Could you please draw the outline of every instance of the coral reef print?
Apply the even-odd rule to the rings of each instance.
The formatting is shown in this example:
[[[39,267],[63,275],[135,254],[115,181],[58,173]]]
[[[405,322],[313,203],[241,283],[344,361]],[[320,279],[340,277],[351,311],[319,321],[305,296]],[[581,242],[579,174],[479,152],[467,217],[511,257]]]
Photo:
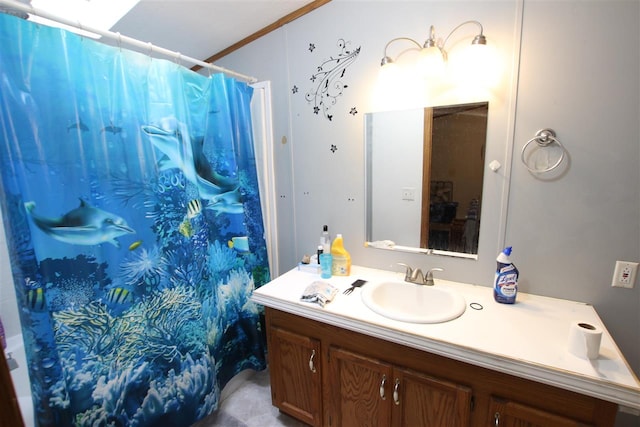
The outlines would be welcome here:
[[[270,280],[253,146],[250,111],[251,87],[220,75],[206,78],[167,61],[148,59],[141,55],[101,44],[0,13],[0,199],[31,382],[38,427],[112,427],[189,426],[218,409],[220,390],[240,370],[266,368],[264,329],[262,309],[249,300],[254,289]]]
[[[310,79],[314,86],[306,93],[305,98],[308,103],[312,105],[314,114],[318,114],[322,113],[324,117],[330,121],[333,119],[332,109],[343,92],[349,86],[343,83],[346,74],[347,68],[354,63],[360,52],[360,46],[352,50],[347,47],[349,43],[342,39],[338,39],[337,46],[340,52],[323,61],[312,75]],[[315,49],[315,45],[311,44],[314,48],[308,50],[312,51]]]

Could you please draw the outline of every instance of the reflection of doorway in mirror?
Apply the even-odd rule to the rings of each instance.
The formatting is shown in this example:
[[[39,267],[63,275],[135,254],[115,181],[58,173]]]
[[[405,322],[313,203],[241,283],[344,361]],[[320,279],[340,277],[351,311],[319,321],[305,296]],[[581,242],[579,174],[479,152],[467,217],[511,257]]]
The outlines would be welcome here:
[[[477,246],[479,230],[479,205],[482,195],[488,103],[436,108],[433,112],[429,145],[425,143],[425,149],[430,151],[430,162],[429,175],[424,174],[423,187],[429,188],[429,197],[422,199],[429,202],[429,206],[423,205],[423,226],[421,240],[428,248],[454,252],[477,253]]]

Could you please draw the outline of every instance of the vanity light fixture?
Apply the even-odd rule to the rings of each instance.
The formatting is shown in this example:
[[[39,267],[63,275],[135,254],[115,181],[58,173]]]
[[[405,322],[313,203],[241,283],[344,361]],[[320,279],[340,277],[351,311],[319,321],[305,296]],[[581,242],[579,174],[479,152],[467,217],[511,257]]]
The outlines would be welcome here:
[[[462,23],[455,27],[447,36],[444,40],[436,38],[434,25],[430,25],[430,31],[428,39],[422,45],[413,39],[406,37],[401,37],[392,39],[385,45],[383,57],[381,63],[381,72],[387,73],[386,68],[392,68],[396,61],[388,55],[387,51],[392,44],[399,41],[407,41],[416,46],[405,50],[404,50],[397,55],[396,60],[407,51],[419,49],[419,56],[416,62],[421,74],[427,77],[437,77],[444,74],[444,69],[448,59],[448,53],[445,48],[451,36],[459,29],[465,25],[470,24],[478,25],[480,32],[472,39],[471,46],[475,50],[482,50],[482,46],[486,46],[487,42],[483,32],[483,28],[480,22],[474,20],[470,20]]]

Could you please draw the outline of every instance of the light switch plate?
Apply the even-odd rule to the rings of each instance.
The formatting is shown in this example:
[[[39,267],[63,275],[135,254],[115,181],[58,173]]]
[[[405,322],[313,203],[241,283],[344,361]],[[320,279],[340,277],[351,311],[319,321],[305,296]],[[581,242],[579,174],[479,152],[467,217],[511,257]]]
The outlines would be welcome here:
[[[415,195],[416,189],[413,187],[405,187],[403,188],[402,189],[402,200],[409,201],[414,201],[415,199]]]

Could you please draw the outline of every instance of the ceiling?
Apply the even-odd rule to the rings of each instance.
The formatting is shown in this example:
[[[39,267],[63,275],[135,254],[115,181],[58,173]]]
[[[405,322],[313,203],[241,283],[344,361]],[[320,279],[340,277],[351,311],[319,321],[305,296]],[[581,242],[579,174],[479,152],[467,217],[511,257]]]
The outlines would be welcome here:
[[[142,0],[110,30],[133,38],[201,60],[207,59],[286,16],[311,3],[319,3],[311,0]]]

